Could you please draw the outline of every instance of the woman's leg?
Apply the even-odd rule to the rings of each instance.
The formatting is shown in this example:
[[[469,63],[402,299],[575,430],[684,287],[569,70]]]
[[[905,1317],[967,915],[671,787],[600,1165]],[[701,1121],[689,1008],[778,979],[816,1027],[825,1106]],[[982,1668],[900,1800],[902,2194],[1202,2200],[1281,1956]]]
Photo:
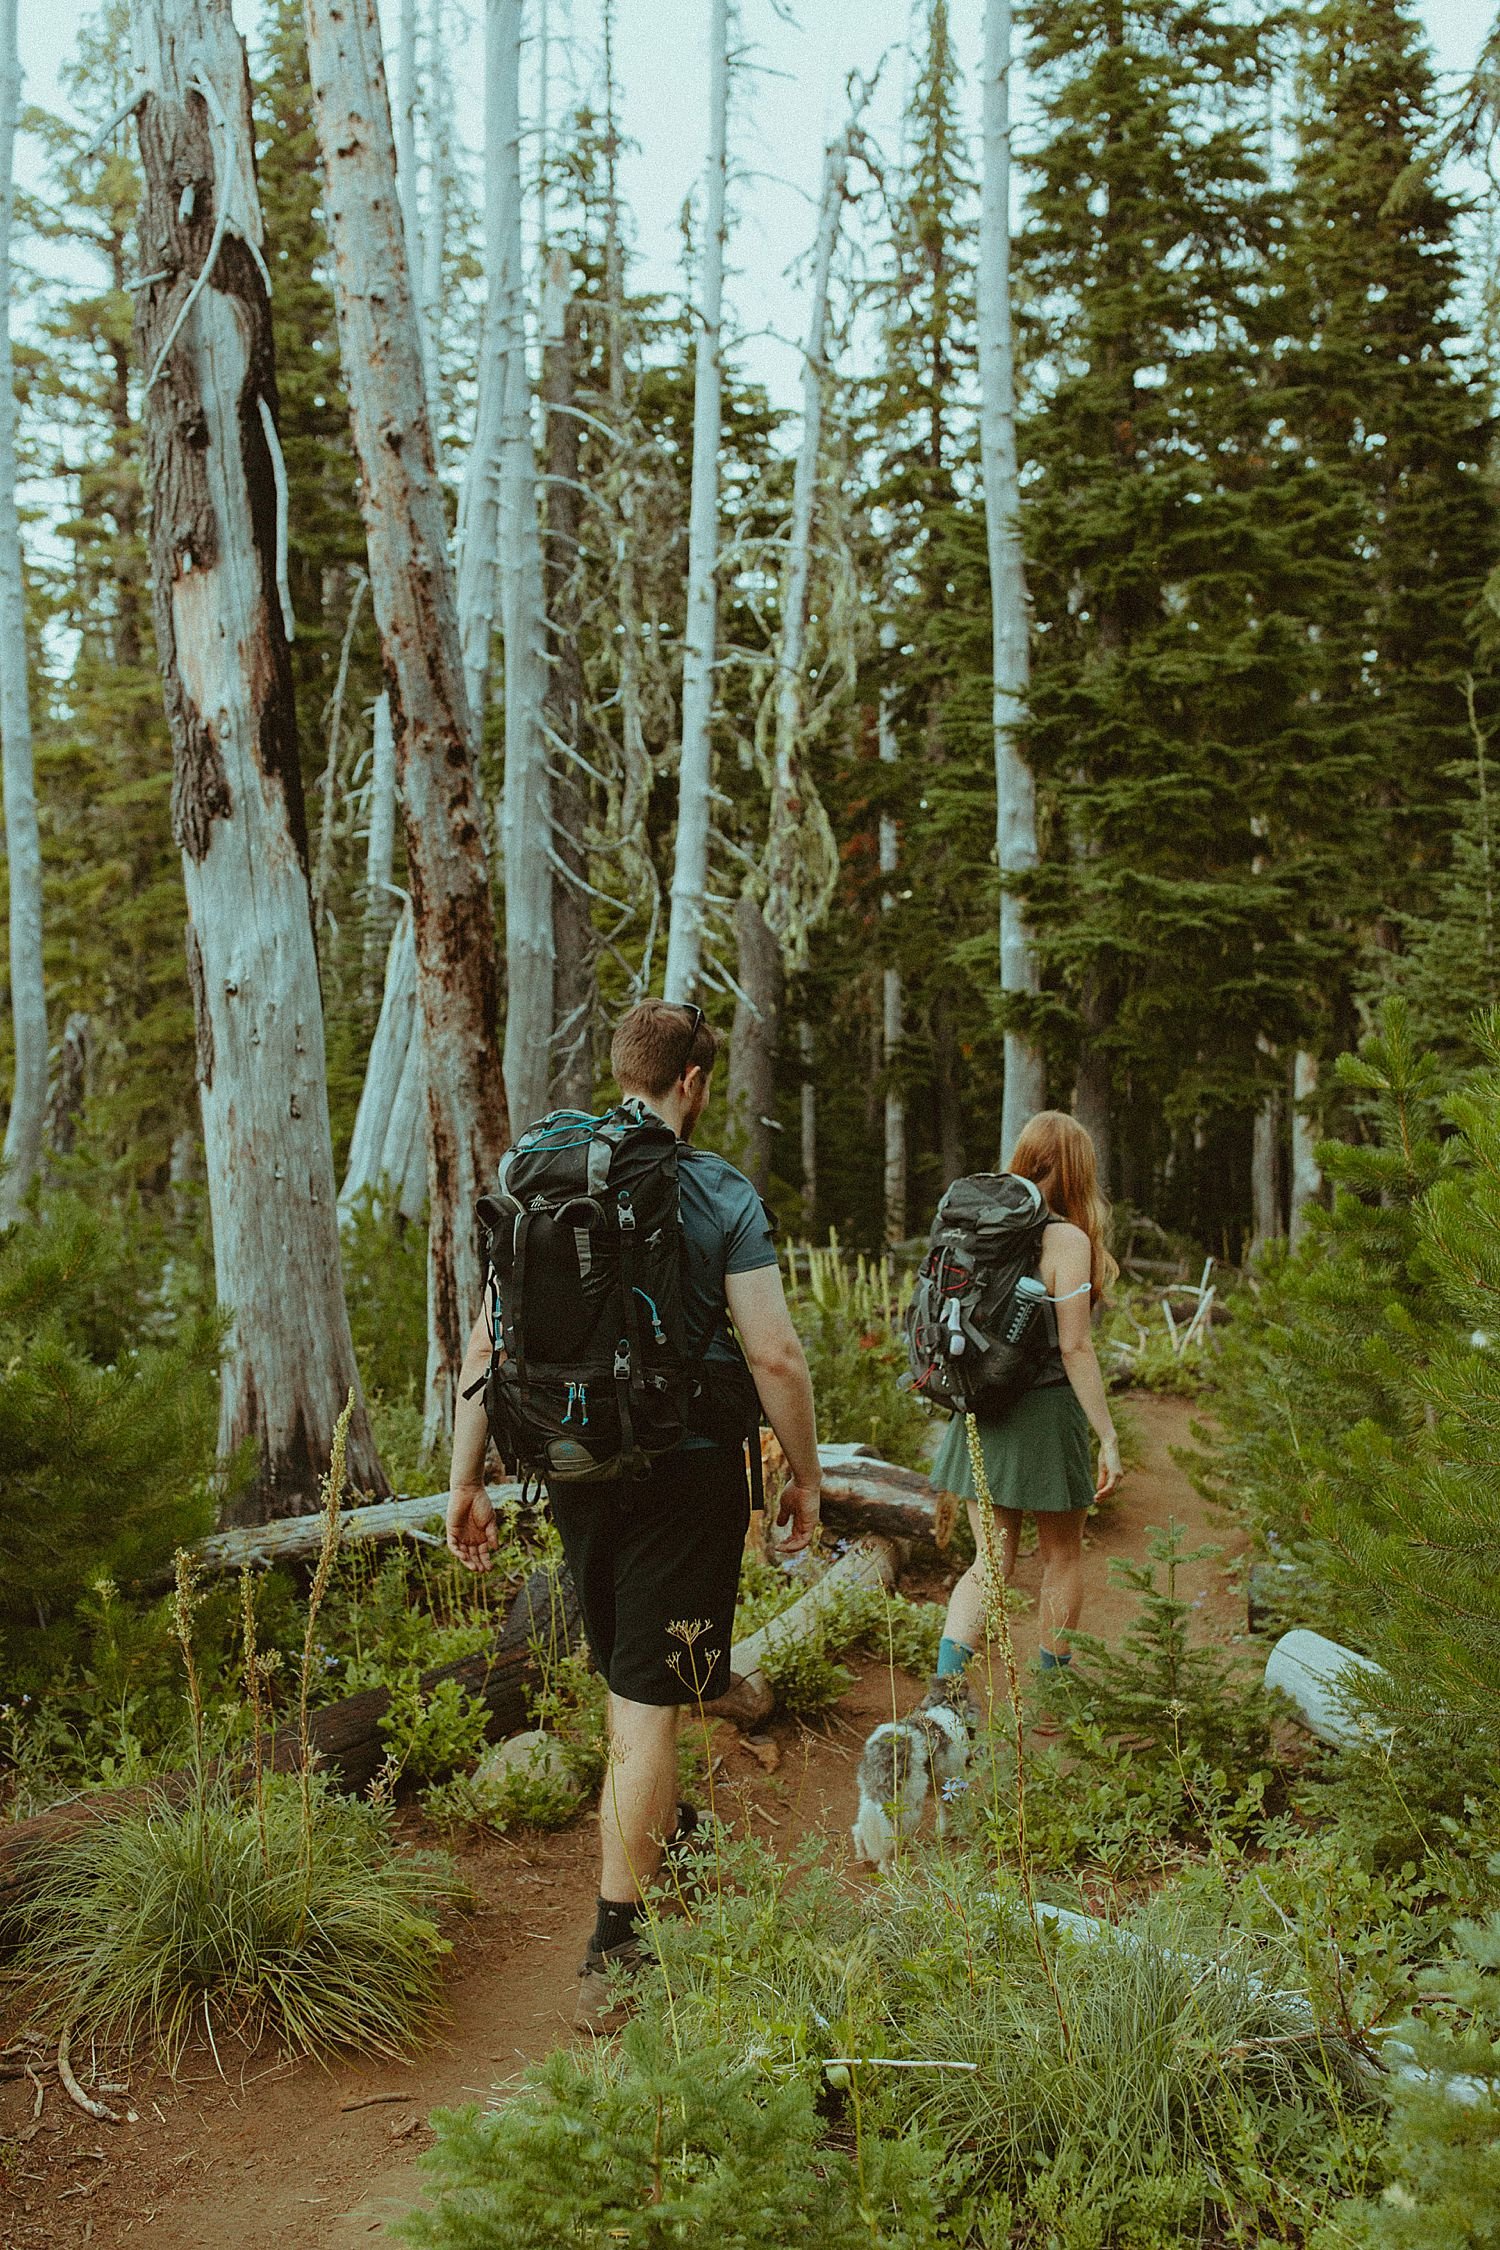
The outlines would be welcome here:
[[[1082,1541],[1088,1508],[1060,1512],[1042,1512],[1036,1518],[1042,1579],[1038,1608],[1040,1649],[1061,1657],[1067,1654],[1069,1629],[1079,1624],[1083,1600]]]
[[[971,1652],[978,1648],[984,1636],[985,1602],[983,1549],[979,1504],[972,1500],[968,1503],[969,1518],[977,1549],[976,1560],[957,1582],[950,1597],[944,1628],[944,1639]],[[1001,1574],[1007,1586],[1014,1575],[1023,1519],[1020,1511],[996,1509],[993,1516],[1000,1539]]]

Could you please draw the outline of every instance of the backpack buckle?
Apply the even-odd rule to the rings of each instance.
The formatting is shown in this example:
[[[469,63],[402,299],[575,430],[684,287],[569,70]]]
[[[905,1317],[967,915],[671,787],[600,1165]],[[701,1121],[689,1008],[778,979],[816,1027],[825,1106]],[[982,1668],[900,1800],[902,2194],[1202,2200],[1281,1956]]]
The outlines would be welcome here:
[[[631,1358],[628,1340],[622,1338],[616,1346],[613,1361],[613,1377],[616,1382],[628,1382],[631,1374]]]

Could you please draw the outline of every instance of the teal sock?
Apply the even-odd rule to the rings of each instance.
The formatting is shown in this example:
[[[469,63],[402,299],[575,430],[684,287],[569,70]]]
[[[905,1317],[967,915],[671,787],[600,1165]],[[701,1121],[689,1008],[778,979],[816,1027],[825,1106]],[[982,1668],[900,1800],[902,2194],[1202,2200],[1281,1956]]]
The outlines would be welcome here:
[[[1072,1662],[1071,1652],[1055,1653],[1041,1646],[1038,1651],[1039,1657],[1039,1667],[1043,1672],[1047,1672],[1068,1667]]]
[[[962,1673],[972,1660],[975,1652],[972,1648],[945,1635],[941,1639],[937,1658],[936,1675],[940,1679]]]

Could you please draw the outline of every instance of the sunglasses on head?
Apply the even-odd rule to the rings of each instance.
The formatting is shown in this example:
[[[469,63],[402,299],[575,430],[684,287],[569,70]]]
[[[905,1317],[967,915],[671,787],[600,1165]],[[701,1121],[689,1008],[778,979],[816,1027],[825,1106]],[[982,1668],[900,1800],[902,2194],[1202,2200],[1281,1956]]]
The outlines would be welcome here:
[[[683,1076],[690,1065],[699,1032],[706,1020],[703,1009],[695,1004],[680,1003],[689,1020],[688,1034],[679,1076]]]

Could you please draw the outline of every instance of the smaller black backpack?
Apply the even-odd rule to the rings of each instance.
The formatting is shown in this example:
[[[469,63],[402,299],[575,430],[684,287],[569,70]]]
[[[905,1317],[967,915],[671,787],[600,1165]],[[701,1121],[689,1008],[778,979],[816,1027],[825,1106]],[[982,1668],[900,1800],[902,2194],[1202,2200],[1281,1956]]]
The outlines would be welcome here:
[[[639,1474],[682,1440],[701,1371],[688,1360],[682,1295],[677,1136],[645,1105],[628,1101],[600,1117],[570,1110],[553,1113],[525,1132],[500,1163],[497,1189],[476,1207],[486,1237],[493,1353],[483,1391],[491,1434],[503,1461],[524,1474],[559,1482],[595,1481]]]
[[[1047,1344],[1056,1338],[1056,1313],[1037,1272],[1043,1233],[1052,1216],[1037,1185],[1015,1174],[974,1174],[953,1182],[940,1202],[905,1317],[909,1370],[902,1385],[951,1413],[997,1416],[1033,1383]]]

